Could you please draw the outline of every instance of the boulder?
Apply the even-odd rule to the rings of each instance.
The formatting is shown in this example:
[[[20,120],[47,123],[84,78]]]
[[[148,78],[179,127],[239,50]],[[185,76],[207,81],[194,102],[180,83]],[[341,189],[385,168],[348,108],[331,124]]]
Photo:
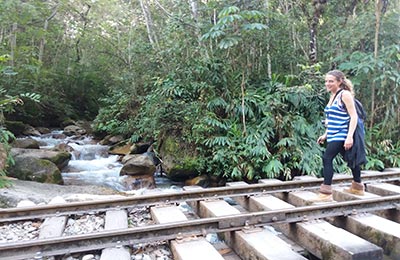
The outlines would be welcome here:
[[[45,183],[63,184],[62,176],[60,171],[58,167],[52,162],[48,160],[32,157],[18,156],[14,158],[15,164],[7,168],[8,175],[16,178],[20,180],[27,180]]]
[[[45,127],[36,127],[36,130],[39,131],[40,134],[47,134],[51,133],[50,129]]]
[[[191,179],[186,180],[185,182],[185,186],[190,186],[194,185],[196,186],[200,186],[204,188],[209,187],[210,183],[210,178],[206,175],[201,175],[196,177],[195,177]]]
[[[123,155],[134,154],[142,154],[150,150],[152,150],[151,144],[149,143],[135,143],[133,144],[125,140],[115,144],[110,147],[109,152],[111,154]]]
[[[76,125],[80,127],[80,128],[85,130],[85,132],[87,135],[91,135],[93,132],[92,126],[92,122],[83,120],[80,120],[76,122]]]
[[[136,143],[131,146],[130,151],[131,154],[140,154],[145,153],[149,151],[152,151],[152,148],[151,143],[146,143],[142,142],[140,143]]]
[[[21,139],[18,139],[14,140],[11,144],[12,147],[17,148],[35,149],[39,149],[40,147],[40,145],[38,141],[32,138],[25,138]]]
[[[12,148],[11,151],[11,155],[15,158],[31,158],[42,159],[47,160],[53,163],[61,170],[66,166],[67,166],[71,158],[71,154],[69,152],[61,151],[54,151],[39,149],[28,149],[16,148]]]
[[[109,150],[109,154],[118,155],[126,155],[130,154],[131,148],[131,144],[123,142],[121,142],[117,144],[110,147]]]
[[[28,125],[24,124],[23,122],[17,121],[5,121],[5,124],[6,128],[16,136],[18,136],[22,135],[23,131],[28,128]]]
[[[178,137],[170,135],[163,139],[159,148],[160,154],[161,159],[162,157],[162,167],[168,178],[174,181],[183,181],[188,179],[193,178],[199,175],[198,167],[199,169],[196,153],[196,148],[190,144],[185,143]]]
[[[153,175],[137,175],[133,176],[124,176],[124,177],[121,181],[123,186],[128,190],[132,190],[143,189],[143,188],[148,189],[153,189],[156,187],[155,180]]]
[[[40,132],[33,127],[29,125],[27,125],[27,127],[23,130],[22,134],[26,136],[40,136],[41,134]]]
[[[109,145],[111,146],[121,142],[125,139],[124,138],[122,135],[112,136],[114,135],[106,135],[99,143],[99,144],[104,145]]]
[[[185,186],[190,186],[194,185],[196,186],[200,186],[204,188],[215,187],[219,187],[227,185],[225,179],[217,177],[218,176],[201,175],[190,179],[189,179],[184,182]]]
[[[76,122],[70,118],[65,118],[60,124],[60,126],[65,128],[66,127],[72,125],[76,125]]]
[[[86,130],[79,126],[75,125],[68,125],[63,129],[63,133],[68,136],[73,136],[73,135],[77,136],[81,136],[86,134]]]
[[[135,176],[139,176],[144,175],[153,176],[156,170],[156,166],[155,166],[151,157],[146,154],[132,154],[134,155],[129,155],[125,156],[122,160],[122,164],[124,164],[120,172],[120,176],[126,175]]]
[[[69,145],[65,143],[61,143],[56,145],[50,150],[54,151],[58,151],[67,152],[71,153],[74,152],[74,148],[73,148]]]

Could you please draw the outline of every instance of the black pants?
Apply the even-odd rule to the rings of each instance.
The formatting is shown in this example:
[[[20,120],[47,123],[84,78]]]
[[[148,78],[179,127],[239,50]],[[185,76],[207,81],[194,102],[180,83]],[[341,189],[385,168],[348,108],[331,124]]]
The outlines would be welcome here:
[[[336,141],[334,142],[329,142],[327,145],[326,150],[323,156],[323,168],[324,184],[329,185],[331,185],[334,172],[333,169],[333,159],[340,153],[343,157],[345,152],[344,145],[344,141]],[[352,169],[353,181],[361,183],[361,171],[360,166],[356,166],[356,167]]]

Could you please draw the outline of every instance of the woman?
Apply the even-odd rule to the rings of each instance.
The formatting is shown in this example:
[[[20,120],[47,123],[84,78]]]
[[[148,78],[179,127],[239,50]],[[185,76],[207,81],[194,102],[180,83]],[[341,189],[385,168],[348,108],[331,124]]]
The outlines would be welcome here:
[[[333,159],[340,153],[343,157],[347,150],[351,149],[354,143],[353,137],[357,126],[358,118],[354,103],[353,92],[353,87],[351,81],[346,78],[343,72],[336,70],[332,70],[327,73],[325,77],[325,86],[327,91],[331,93],[330,99],[324,111],[326,118],[325,122],[326,126],[326,132],[318,138],[317,143],[321,144],[327,141],[327,146],[323,158],[323,171],[324,181],[320,188],[320,192],[317,201],[328,201],[332,200],[332,187],[331,187],[333,175]],[[350,188],[344,191],[359,195],[364,195],[364,186],[361,182],[361,174],[360,165],[356,165],[352,170],[353,180]]]

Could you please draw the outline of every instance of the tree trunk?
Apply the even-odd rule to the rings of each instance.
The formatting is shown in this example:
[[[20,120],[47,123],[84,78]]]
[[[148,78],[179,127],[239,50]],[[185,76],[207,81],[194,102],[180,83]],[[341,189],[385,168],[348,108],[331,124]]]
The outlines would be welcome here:
[[[197,0],[189,0],[189,3],[191,7],[192,15],[193,18],[196,23],[198,23],[198,5]]]
[[[267,53],[267,72],[268,78],[271,79],[272,77],[271,61],[270,52],[270,43],[269,36],[270,38],[269,32],[269,28],[267,31],[267,47],[266,45]],[[265,7],[267,14],[266,19],[266,23],[268,27],[269,25],[269,17],[268,13],[269,9],[269,0],[265,0]]]
[[[91,5],[87,4],[85,5],[88,7],[85,13],[81,14],[81,17],[84,23],[83,26],[82,33],[81,37],[78,37],[78,38],[75,45],[77,56],[76,62],[78,62],[81,60],[82,52],[80,48],[80,41],[81,39],[84,35],[86,28],[86,27],[88,23],[88,18],[87,18],[91,8]]]
[[[10,59],[11,67],[14,67],[15,63],[15,55],[16,45],[16,41],[17,35],[16,37],[18,26],[18,24],[17,23],[13,23],[11,32],[10,37]]]
[[[151,14],[148,7],[148,3],[147,0],[139,0],[145,20],[146,24],[146,27],[148,35],[149,40],[151,45],[152,45],[153,49],[157,49],[158,47],[158,41],[153,28],[154,28],[152,19]]]
[[[1,27],[0,30],[0,44],[2,44],[4,38],[5,30],[5,29]]]
[[[245,109],[245,82],[246,84],[245,77],[245,71],[243,71],[242,76],[241,88],[242,98],[241,102],[242,110],[242,116],[243,132],[243,136],[246,136],[247,134],[246,124]]]
[[[209,55],[207,49],[205,45],[201,40],[201,33],[199,23],[198,3],[197,0],[189,0],[189,2],[191,9],[192,16],[195,23],[195,35],[196,35],[198,39],[198,43],[200,47],[200,49],[204,51],[207,58],[209,58]]]
[[[380,28],[381,12],[383,5],[382,1],[380,0],[375,0],[375,18],[376,22],[375,27],[374,50],[374,54],[375,62],[376,62],[378,57],[379,37]],[[374,82],[372,82],[371,91],[371,113],[370,127],[371,129],[374,124],[375,109],[375,97],[376,87]]]
[[[315,0],[313,2],[314,11],[312,19],[311,17],[310,30],[310,39],[309,52],[309,56],[310,64],[314,64],[317,63],[317,56],[318,52],[317,51],[317,33],[319,21],[324,9],[324,5],[327,1]]]
[[[38,58],[39,62],[42,62],[43,58],[44,49],[46,41],[45,36],[45,32],[47,31],[48,27],[48,22],[56,15],[57,11],[57,7],[56,7],[52,14],[47,18],[46,19],[44,24],[44,28],[43,29],[44,33],[41,39],[39,46],[39,53]]]
[[[309,56],[310,64],[314,64],[318,62],[318,50],[317,46],[318,44],[317,40],[318,30],[319,19],[324,11],[324,5],[326,4],[326,0],[313,0],[312,4],[314,8],[314,12],[312,18],[311,17],[310,30],[310,45]]]

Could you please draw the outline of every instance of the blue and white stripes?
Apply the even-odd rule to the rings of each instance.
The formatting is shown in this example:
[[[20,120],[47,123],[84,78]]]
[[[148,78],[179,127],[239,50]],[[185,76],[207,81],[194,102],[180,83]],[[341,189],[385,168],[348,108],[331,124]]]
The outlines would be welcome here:
[[[327,142],[340,141],[345,141],[348,133],[348,129],[350,118],[350,116],[342,105],[343,104],[339,104],[339,100],[341,100],[341,92],[333,102],[331,106],[326,106],[324,110],[326,118],[327,132]]]

